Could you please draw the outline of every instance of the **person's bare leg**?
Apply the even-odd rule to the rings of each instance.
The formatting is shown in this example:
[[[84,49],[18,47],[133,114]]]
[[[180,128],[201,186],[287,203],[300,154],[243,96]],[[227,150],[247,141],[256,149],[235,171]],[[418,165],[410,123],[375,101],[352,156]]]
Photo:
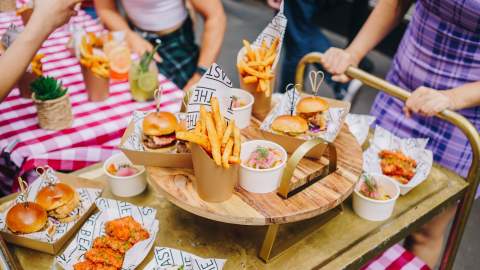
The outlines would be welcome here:
[[[413,233],[406,239],[405,244],[406,248],[425,262],[432,270],[436,265],[441,255],[445,234],[445,230],[455,214],[456,206],[452,206],[447,209],[435,217],[429,222],[423,226],[417,231]]]

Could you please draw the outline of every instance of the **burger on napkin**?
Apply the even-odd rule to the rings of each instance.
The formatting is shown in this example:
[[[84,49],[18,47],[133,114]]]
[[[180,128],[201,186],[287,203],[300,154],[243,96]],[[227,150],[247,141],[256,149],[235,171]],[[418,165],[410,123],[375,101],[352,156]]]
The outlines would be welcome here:
[[[305,133],[308,129],[308,124],[306,120],[299,116],[293,115],[280,115],[272,122],[271,127],[272,131],[282,135],[294,136],[294,137]]]
[[[54,184],[48,185],[39,191],[36,198],[36,202],[47,211],[48,215],[54,218],[63,223],[71,222],[77,218],[79,213],[76,210],[80,203],[80,198],[78,193],[70,186],[66,184],[62,183],[56,183]]]
[[[9,230],[13,232],[13,233],[24,234],[32,233],[40,231],[46,228],[47,222],[47,212],[39,204],[32,202],[22,202],[13,206],[8,212],[6,216],[6,224]]]
[[[178,124],[177,119],[174,114],[167,112],[154,112],[149,114],[144,118],[143,123],[143,144],[146,151],[161,152],[168,152],[174,149],[176,145],[177,141],[175,134]]]
[[[296,107],[296,114],[308,121],[309,126],[313,130],[321,131],[326,130],[327,126],[327,122],[326,118],[324,114],[329,109],[329,105],[327,101],[319,97],[315,96],[306,97],[301,99],[298,103]]]

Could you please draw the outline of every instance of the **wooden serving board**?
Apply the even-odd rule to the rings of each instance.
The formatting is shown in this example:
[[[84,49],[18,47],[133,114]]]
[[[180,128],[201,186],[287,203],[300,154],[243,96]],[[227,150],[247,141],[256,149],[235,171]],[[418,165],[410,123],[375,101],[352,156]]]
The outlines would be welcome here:
[[[164,196],[171,202],[179,207],[196,215],[221,222],[244,225],[264,225],[290,223],[314,217],[334,208],[344,201],[352,192],[355,184],[361,175],[363,159],[361,147],[345,125],[334,143],[337,150],[337,171],[314,183],[302,191],[287,199],[283,199],[275,193],[259,194],[254,194],[246,191],[240,187],[236,188],[234,195],[227,201],[220,203],[212,203],[206,202],[199,198],[190,180],[183,175],[193,175],[193,171],[188,169],[168,169],[156,167],[147,167],[148,181],[156,192]],[[316,174],[328,163],[327,159],[316,160],[303,158],[294,173],[294,182],[304,182]],[[261,139],[261,133],[256,130],[259,122],[253,121],[251,127],[242,130],[243,140],[254,139]]]

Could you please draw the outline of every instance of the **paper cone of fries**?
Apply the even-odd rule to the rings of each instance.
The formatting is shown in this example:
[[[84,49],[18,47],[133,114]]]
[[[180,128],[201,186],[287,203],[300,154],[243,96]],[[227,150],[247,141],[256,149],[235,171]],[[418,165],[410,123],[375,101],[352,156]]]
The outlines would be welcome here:
[[[217,166],[212,158],[208,155],[204,149],[196,144],[191,144],[192,158],[194,166],[194,171],[195,177],[193,183],[196,190],[200,198],[208,202],[222,202],[229,199],[232,195],[235,187],[238,181],[239,164],[233,164],[227,169],[221,166]]]
[[[97,102],[106,100],[109,96],[109,78],[105,78],[98,75],[94,73],[91,69],[87,68],[82,65],[81,68],[88,97],[89,101]]]
[[[260,34],[251,45],[247,40],[243,40],[243,47],[237,55],[237,69],[239,74],[240,88],[248,91],[253,95],[255,99],[252,110],[253,115],[257,118],[263,120],[269,112],[271,108],[272,95],[275,90],[275,83],[279,68],[278,66],[287,20],[283,13],[283,4],[280,11]]]

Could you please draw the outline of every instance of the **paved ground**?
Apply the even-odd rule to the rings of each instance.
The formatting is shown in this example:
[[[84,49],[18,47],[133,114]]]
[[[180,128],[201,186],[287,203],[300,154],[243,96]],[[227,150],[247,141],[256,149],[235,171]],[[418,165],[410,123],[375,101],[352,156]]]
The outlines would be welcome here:
[[[222,51],[218,62],[224,69],[234,83],[238,84],[238,78],[234,64],[236,60],[236,55],[241,46],[241,40],[245,38],[252,41],[270,20],[274,12],[259,1],[247,0],[241,1],[227,0],[223,0],[225,9],[228,17],[228,27]],[[464,236],[462,245],[455,264],[455,269],[480,269],[480,257],[477,252],[480,250],[480,231],[475,227],[480,225],[480,201],[476,201],[467,229]],[[370,106],[373,101],[376,91],[363,86],[353,103],[352,111],[356,113],[368,113]],[[375,64],[375,69],[374,74],[383,77],[386,73],[390,65],[391,59],[379,53],[374,52],[369,55],[371,59]],[[332,33],[327,33],[335,45],[340,46],[345,45],[345,40],[341,37]],[[331,92],[326,86],[321,90],[324,95],[331,96]],[[198,25],[199,31],[202,25]]]

